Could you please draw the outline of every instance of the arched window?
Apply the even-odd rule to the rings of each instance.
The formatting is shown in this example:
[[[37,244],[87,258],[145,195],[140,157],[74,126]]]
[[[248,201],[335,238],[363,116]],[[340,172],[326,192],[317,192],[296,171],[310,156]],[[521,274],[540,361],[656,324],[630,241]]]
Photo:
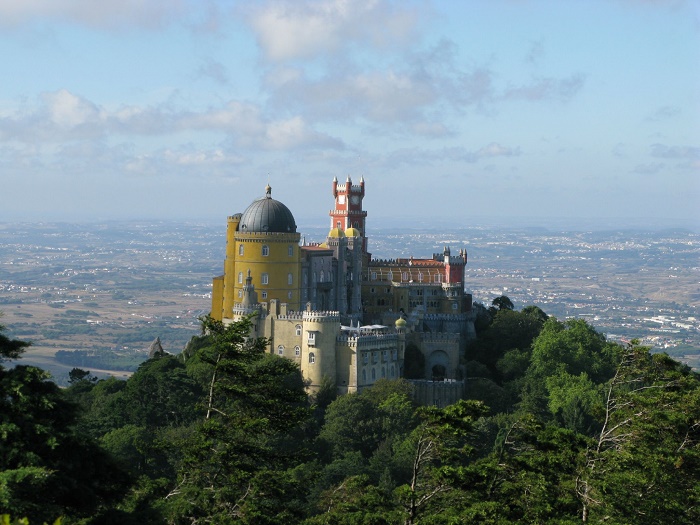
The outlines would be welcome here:
[[[293,275],[292,273],[288,273],[288,277],[287,282],[288,280],[288,285],[292,285],[293,283]]]
[[[284,346],[282,345],[278,345],[277,350],[279,355],[284,355]]]
[[[371,375],[373,382],[376,378],[376,374],[375,369],[372,369],[371,371]]]
[[[309,352],[309,362],[310,364],[314,364],[315,362],[315,355],[312,351],[310,354]]]
[[[300,356],[301,352],[300,348],[299,346],[295,346],[295,356]]]
[[[386,377],[386,372],[385,367],[382,367],[381,372],[381,377],[384,378]]]
[[[393,364],[390,369],[390,377],[393,378],[395,377],[395,368]]]
[[[295,327],[295,332],[296,336],[301,336],[302,334],[302,326],[298,324]]]
[[[262,248],[262,256],[269,256],[269,246],[267,245],[263,245]]]
[[[362,374],[362,380],[364,384],[367,380],[367,377],[366,370],[363,369]]]
[[[241,242],[241,244],[239,244],[239,248],[238,252],[239,256],[243,256],[244,254],[244,246]]]

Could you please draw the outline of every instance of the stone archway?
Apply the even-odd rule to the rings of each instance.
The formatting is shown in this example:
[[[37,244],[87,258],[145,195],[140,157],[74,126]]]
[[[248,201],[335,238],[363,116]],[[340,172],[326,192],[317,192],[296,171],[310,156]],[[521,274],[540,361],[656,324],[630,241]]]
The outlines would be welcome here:
[[[429,357],[429,368],[431,376],[430,379],[434,381],[442,381],[448,377],[449,363],[449,359],[448,354],[441,350],[438,350],[431,353]]]

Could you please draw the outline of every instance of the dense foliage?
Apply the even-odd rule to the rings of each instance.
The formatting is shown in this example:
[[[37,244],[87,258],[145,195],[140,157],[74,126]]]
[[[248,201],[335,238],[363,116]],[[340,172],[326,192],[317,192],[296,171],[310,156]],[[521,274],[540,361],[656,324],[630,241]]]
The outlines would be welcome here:
[[[225,326],[209,318],[203,320],[203,335],[193,340],[179,357],[162,354],[143,363],[128,381],[99,380],[79,369],[73,369],[69,388],[60,391],[40,369],[29,367],[0,368],[0,513],[29,517],[32,523],[52,522],[60,516],[64,524],[138,523],[187,524],[210,523],[301,524],[314,525],[576,523],[643,524],[700,522],[700,382],[694,372],[663,354],[654,354],[634,342],[624,346],[612,344],[583,320],[558,321],[532,305],[517,312],[507,297],[500,297],[489,308],[478,306],[477,339],[470,344],[463,365],[467,376],[465,399],[445,408],[415,406],[410,380],[382,381],[360,393],[336,397],[330,381],[309,397],[297,365],[264,351],[266,341],[248,339],[249,320]],[[27,345],[0,334],[0,357],[16,359]]]

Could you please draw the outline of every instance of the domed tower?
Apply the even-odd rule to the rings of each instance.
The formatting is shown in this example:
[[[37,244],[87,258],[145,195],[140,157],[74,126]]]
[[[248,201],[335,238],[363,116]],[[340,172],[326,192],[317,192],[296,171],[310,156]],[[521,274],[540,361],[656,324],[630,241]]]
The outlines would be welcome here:
[[[215,278],[212,299],[212,317],[231,318],[234,305],[242,302],[245,289],[255,289],[259,302],[268,302],[275,298],[281,303],[287,303],[289,310],[300,310],[300,276],[301,268],[299,242],[300,238],[293,215],[285,205],[271,197],[271,188],[268,184],[265,196],[256,200],[241,214],[231,216],[228,221],[226,257],[223,277]],[[217,284],[217,279],[223,282],[223,286]]]

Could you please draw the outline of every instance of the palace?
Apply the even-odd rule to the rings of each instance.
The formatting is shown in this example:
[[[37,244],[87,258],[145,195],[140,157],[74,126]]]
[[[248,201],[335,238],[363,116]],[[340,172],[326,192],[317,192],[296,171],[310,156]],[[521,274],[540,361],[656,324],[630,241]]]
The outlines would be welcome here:
[[[357,185],[348,177],[344,185],[333,179],[334,208],[330,212],[330,231],[323,243],[302,243],[292,212],[281,202],[272,198],[269,184],[265,196],[252,202],[245,211],[228,217],[226,254],[223,275],[213,278],[212,317],[227,323],[253,314],[253,336],[268,338],[268,351],[298,362],[311,391],[317,390],[325,377],[334,382],[340,394],[359,391],[381,378],[409,377],[414,381],[417,395],[422,403],[445,405],[461,399],[464,377],[460,362],[467,340],[474,336],[474,314],[471,307],[471,295],[464,292],[464,272],[467,261],[466,249],[453,256],[448,246],[429,259],[374,260],[367,249],[366,222],[367,212],[362,208],[366,185],[362,177]]]

